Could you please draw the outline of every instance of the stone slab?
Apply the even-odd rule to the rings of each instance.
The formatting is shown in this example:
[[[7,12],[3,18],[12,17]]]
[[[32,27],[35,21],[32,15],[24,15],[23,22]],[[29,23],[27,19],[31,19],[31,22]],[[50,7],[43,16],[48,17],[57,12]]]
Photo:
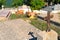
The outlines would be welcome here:
[[[21,19],[14,19],[16,20],[11,20],[3,22],[0,22],[0,40],[28,40],[34,37],[31,36],[32,35],[27,35],[30,33],[28,32],[33,32],[33,34],[35,38],[36,37],[35,33],[37,32],[36,28],[30,24]]]
[[[58,40],[58,34],[53,30],[52,30],[49,32],[43,31],[37,34],[37,40]]]

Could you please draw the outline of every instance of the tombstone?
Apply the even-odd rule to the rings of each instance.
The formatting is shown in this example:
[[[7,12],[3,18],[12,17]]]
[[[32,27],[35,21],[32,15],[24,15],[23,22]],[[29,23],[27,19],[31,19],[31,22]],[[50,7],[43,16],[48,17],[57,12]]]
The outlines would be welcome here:
[[[58,34],[53,30],[52,30],[49,32],[44,31],[37,33],[37,40],[58,40]]]
[[[58,4],[54,6],[54,10],[60,10],[60,4]]]

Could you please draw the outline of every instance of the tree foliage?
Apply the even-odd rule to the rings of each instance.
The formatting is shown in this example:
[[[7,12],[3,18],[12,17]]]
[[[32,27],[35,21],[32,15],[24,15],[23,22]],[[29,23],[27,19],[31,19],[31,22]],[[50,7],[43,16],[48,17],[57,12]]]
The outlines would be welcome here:
[[[5,5],[6,0],[0,0],[0,7],[3,5]]]
[[[43,0],[28,0],[29,3],[27,4],[30,5],[33,10],[39,9],[43,7],[41,6],[44,6],[44,4]]]
[[[12,6],[19,6],[23,4],[23,0],[12,0]]]
[[[55,4],[60,3],[60,0],[53,0],[51,1]]]

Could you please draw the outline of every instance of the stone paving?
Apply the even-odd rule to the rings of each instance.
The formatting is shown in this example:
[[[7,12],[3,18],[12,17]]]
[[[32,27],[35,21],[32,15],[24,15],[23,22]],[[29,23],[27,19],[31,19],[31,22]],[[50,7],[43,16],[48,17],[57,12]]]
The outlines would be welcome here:
[[[0,40],[28,40],[33,37],[30,36],[32,35],[28,35],[29,32],[34,32],[36,35],[36,33],[38,29],[37,29],[33,26],[21,19],[14,19],[16,20],[11,20],[3,22],[0,22]]]

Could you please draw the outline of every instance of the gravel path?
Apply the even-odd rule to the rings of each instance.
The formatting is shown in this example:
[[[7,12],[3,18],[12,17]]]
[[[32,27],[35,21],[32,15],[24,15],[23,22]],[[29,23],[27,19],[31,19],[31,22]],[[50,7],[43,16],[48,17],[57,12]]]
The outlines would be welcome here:
[[[28,23],[24,21],[21,19],[17,19],[15,20],[11,20],[3,22],[0,22],[0,40],[27,40],[33,37],[29,36],[31,35],[28,35],[29,32],[33,32],[36,33],[37,29]]]

